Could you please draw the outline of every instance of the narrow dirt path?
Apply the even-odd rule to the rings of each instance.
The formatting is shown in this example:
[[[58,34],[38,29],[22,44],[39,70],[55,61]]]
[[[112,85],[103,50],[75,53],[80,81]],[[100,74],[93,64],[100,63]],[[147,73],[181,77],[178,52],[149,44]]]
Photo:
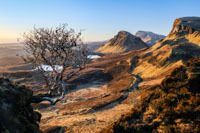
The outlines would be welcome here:
[[[124,90],[122,96],[118,99],[117,100],[110,103],[102,107],[92,111],[101,111],[113,108],[119,104],[127,98],[130,92],[137,91],[138,89],[139,82],[140,83],[142,82],[142,78],[141,78],[137,75],[132,75],[135,77],[132,83],[128,89]]]

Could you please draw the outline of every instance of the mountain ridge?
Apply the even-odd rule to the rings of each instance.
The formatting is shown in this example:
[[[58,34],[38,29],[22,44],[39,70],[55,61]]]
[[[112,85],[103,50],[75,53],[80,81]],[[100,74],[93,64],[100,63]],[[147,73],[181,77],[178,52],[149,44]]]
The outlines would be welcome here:
[[[199,28],[198,24],[194,24],[200,21],[200,17],[194,17],[196,18],[190,17],[185,17],[187,18],[179,18],[175,20],[171,31],[166,38],[158,42],[153,46],[141,55],[143,59],[141,59],[138,67],[134,70],[133,74],[138,74],[144,77],[152,77],[160,75],[166,71],[170,71],[175,67],[182,65],[183,63],[189,59],[194,58],[198,56],[200,56],[200,39]]]

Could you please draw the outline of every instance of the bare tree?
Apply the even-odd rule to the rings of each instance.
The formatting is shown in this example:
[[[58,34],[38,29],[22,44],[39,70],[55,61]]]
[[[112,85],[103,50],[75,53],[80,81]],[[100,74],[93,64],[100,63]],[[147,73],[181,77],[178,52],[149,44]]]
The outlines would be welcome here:
[[[61,95],[61,97],[55,100],[48,97],[43,97],[38,100],[47,100],[54,104],[64,98],[67,91],[66,88],[66,82],[75,75],[82,69],[85,68],[85,64],[86,64],[89,51],[88,50],[81,40],[81,32],[77,33],[72,29],[68,29],[66,23],[55,28],[35,28],[31,31],[24,33],[23,38],[24,47],[27,52],[30,56],[24,57],[24,61],[32,63],[34,69],[40,72],[45,81],[47,87],[48,87],[50,95]],[[46,70],[47,68],[52,70]],[[68,71],[65,73],[66,69]],[[46,65],[46,68],[43,66]]]

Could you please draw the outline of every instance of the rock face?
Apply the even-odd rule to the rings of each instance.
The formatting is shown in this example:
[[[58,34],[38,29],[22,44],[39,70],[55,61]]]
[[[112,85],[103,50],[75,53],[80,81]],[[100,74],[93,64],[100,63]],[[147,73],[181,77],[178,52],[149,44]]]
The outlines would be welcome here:
[[[121,32],[117,32],[119,33],[107,43],[103,46],[99,48],[100,49],[96,50],[96,52],[105,53],[117,53],[126,52],[132,50],[146,48],[148,47],[148,45],[142,41],[139,37],[137,37],[126,31],[119,31]]]
[[[144,77],[150,77],[154,76],[154,77],[167,72],[169,73],[173,68],[181,65],[186,61],[189,59],[194,58],[198,56],[200,56],[200,17],[182,17],[184,18],[179,18],[175,20],[172,30],[166,38],[158,42],[152,47],[150,49],[143,53],[143,58],[140,62],[140,65],[134,70],[134,74],[139,74]]]
[[[39,127],[37,123],[41,120],[40,119],[41,115],[37,112],[33,111],[33,110],[30,104],[33,92],[29,90],[26,87],[12,84],[8,79],[0,78],[0,131],[4,133],[30,133],[40,133]]]
[[[182,34],[183,36],[183,32],[185,34],[191,34],[195,32],[196,31],[200,31],[200,17],[182,17],[184,18],[179,18],[175,20],[173,27],[169,35],[177,34],[178,36],[178,34],[180,35]]]
[[[138,31],[136,34],[136,36],[141,38],[144,42],[148,44],[148,46],[152,46],[152,45],[156,44],[156,42],[160,40],[165,38],[167,36],[157,34],[152,32],[146,31]]]

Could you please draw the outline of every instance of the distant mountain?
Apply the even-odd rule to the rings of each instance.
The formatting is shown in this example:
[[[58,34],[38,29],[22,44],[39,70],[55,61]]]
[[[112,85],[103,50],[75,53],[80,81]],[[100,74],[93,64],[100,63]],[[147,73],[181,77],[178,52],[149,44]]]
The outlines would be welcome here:
[[[142,41],[139,37],[137,37],[126,31],[121,31],[119,32],[118,33],[118,34],[103,46],[96,50],[96,52],[105,53],[116,53],[125,52],[136,49],[147,48],[148,46],[147,44]]]
[[[150,46],[155,45],[153,44],[157,44],[155,43],[160,40],[165,38],[167,36],[157,34],[152,32],[146,31],[138,31],[136,34],[137,37],[139,37],[146,43]]]
[[[90,50],[93,51],[97,50],[99,48],[103,45],[109,41],[107,40],[103,41],[99,41],[91,42],[85,42],[85,43]]]
[[[139,74],[140,76],[148,78],[148,77],[153,77],[161,75],[166,75],[164,74],[168,73],[176,67],[181,65],[186,61],[192,58],[194,58],[200,56],[200,17],[182,17],[184,18],[180,18],[176,19],[174,23],[171,31],[168,36],[164,39],[158,42],[153,46],[145,52],[141,54],[143,54],[142,60],[140,60],[139,65],[135,68],[134,73],[135,74]]]

